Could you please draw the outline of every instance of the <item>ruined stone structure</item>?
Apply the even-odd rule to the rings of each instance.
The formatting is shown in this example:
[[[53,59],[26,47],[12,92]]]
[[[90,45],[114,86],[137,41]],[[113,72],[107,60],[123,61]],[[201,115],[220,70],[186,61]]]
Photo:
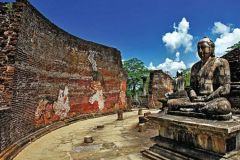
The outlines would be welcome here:
[[[167,74],[161,70],[154,70],[150,72],[149,92],[148,98],[149,106],[150,107],[156,107],[161,108],[162,106],[160,100],[165,98],[165,94],[173,91],[173,79]]]
[[[54,25],[37,11],[33,6],[27,2],[18,0],[16,3],[0,3],[0,88],[0,152],[18,140],[43,127],[58,121],[76,117],[76,116],[89,113],[109,113],[126,107],[126,99],[125,95],[126,87],[126,78],[123,71],[120,52],[116,49],[84,40],[71,35]]]
[[[240,64],[239,66],[240,62],[240,49],[234,49],[223,56],[221,57],[227,59],[229,63],[230,67],[231,75],[231,82],[239,82],[240,80]]]
[[[228,100],[229,98],[230,104],[231,102],[233,112],[235,112],[240,113],[240,49],[235,49],[231,51],[223,56],[221,57],[227,59],[229,63],[230,67],[231,75],[231,90]]]

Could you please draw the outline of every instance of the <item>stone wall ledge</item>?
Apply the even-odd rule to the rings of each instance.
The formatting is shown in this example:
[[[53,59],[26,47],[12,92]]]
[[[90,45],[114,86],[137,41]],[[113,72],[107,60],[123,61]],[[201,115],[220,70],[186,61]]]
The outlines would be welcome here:
[[[0,107],[0,112],[9,111],[11,108],[12,107]]]
[[[159,114],[151,114],[153,115],[149,116],[149,119],[153,120],[156,123],[163,123],[163,122],[175,124],[179,126],[190,128],[193,130],[196,129],[201,129],[207,131],[205,132],[210,132],[215,134],[224,135],[232,134],[233,133],[240,130],[240,117],[239,115],[235,115],[234,114],[233,119],[226,121],[211,120],[205,119],[196,118],[184,116],[178,116],[161,113],[157,113]]]
[[[11,160],[19,153],[29,144],[40,138],[45,135],[49,133],[62,127],[64,127],[74,123],[81,120],[85,120],[99,117],[116,114],[116,112],[109,112],[107,113],[99,113],[83,114],[70,118],[65,119],[51,124],[40,129],[38,129],[34,132],[19,140],[8,147],[0,153],[0,160]],[[130,110],[124,110],[124,112],[128,112],[132,110]],[[117,117],[116,118],[117,120]]]

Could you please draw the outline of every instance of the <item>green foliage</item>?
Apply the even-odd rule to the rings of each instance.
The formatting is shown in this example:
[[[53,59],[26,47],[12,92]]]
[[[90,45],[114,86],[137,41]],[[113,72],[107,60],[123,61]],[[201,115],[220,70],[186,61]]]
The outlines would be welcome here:
[[[123,66],[125,70],[126,70],[128,75],[127,88],[127,95],[135,98],[136,100],[138,96],[143,94],[144,87],[146,87],[147,86],[143,86],[143,77],[147,78],[148,81],[149,73],[148,69],[144,66],[144,63],[140,60],[136,58],[132,58],[132,59],[127,60],[123,62]]]
[[[235,49],[239,48],[240,50],[240,40],[239,42],[230,47],[227,48],[230,49],[226,52],[228,52]]]
[[[189,87],[190,85],[190,79],[191,71],[189,67],[188,69],[186,69],[182,71],[184,80],[185,80],[185,87]]]
[[[13,9],[13,3],[7,3],[3,6],[7,8],[7,12],[11,12]]]

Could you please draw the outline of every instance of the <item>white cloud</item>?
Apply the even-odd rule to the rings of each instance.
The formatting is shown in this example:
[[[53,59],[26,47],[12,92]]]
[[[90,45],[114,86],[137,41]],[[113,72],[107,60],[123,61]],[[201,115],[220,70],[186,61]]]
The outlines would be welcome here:
[[[157,70],[157,69],[153,64],[151,61],[149,65],[147,68],[150,70]]]
[[[240,28],[236,28],[232,29],[228,26],[220,22],[215,22],[212,31],[213,33],[220,34],[219,36],[220,37],[216,39],[214,43],[215,43],[215,53],[217,57],[219,57],[223,55],[228,49],[227,48],[231,46],[240,41]]]
[[[185,52],[193,51],[192,50],[192,41],[193,37],[192,35],[188,33],[189,27],[189,22],[185,19],[187,18],[183,17],[180,23],[176,27],[175,22],[173,27],[175,31],[167,33],[162,37],[162,41],[166,44],[164,45],[169,48],[173,51],[175,51],[181,47],[184,47],[185,49],[184,53]]]
[[[176,76],[176,72],[179,70],[184,69],[186,69],[186,66],[184,62],[179,60],[180,56],[180,54],[178,51],[176,54],[176,58],[177,59],[173,60],[169,58],[166,58],[164,63],[159,64],[158,66],[154,66],[152,62],[149,64],[148,69],[155,70],[160,69],[166,72],[169,72],[172,76]],[[178,62],[177,60],[178,57]]]
[[[213,33],[220,34],[229,33],[230,31],[230,27],[225,25],[226,24],[224,24],[220,22],[216,22],[215,21],[214,26],[212,30]]]
[[[176,52],[176,57],[175,61],[180,61],[180,52]]]

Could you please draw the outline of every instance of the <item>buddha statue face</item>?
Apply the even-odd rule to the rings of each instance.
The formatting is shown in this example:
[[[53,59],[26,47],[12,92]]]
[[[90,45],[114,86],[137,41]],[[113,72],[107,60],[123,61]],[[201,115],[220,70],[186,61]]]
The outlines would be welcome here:
[[[202,61],[205,62],[210,58],[208,57],[214,57],[214,43],[208,38],[204,38],[198,42],[198,54]]]

